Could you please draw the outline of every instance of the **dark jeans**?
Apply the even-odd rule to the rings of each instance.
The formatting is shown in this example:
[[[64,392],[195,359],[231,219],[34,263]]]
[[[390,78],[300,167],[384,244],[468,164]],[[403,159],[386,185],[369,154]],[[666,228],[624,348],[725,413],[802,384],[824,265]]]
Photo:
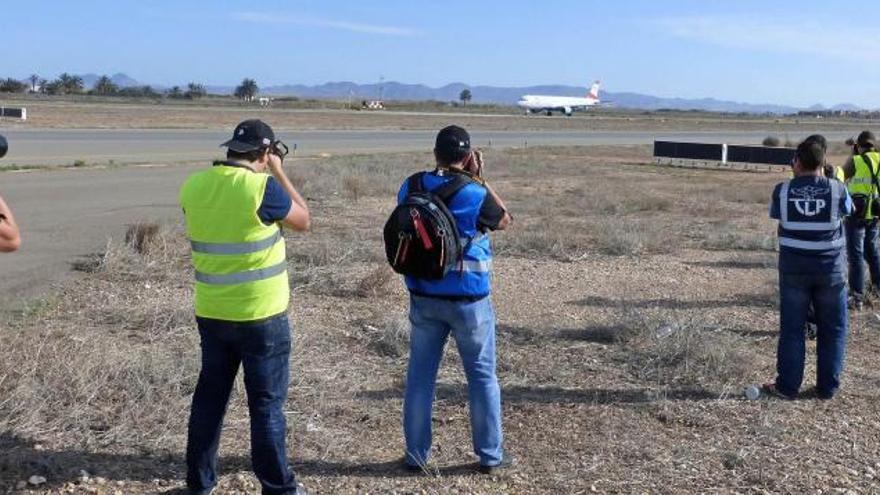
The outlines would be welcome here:
[[[244,381],[247,394],[250,418],[252,467],[262,486],[264,494],[294,494],[296,489],[295,477],[288,465],[286,453],[286,423],[283,409],[287,396],[291,342],[290,328],[285,314],[264,321],[242,323],[196,318],[201,338],[202,366],[193,399],[189,425],[186,459],[187,463],[187,484],[192,493],[209,493],[217,481],[217,455],[223,419],[232,387],[240,365],[244,368]]]
[[[845,223],[847,242],[847,255],[849,267],[849,279],[850,289],[856,297],[863,298],[865,291],[865,279],[864,260],[868,265],[871,277],[871,283],[876,287],[880,287],[880,249],[878,249],[878,220],[863,220],[848,218]]]
[[[779,273],[780,293],[780,332],[777,353],[777,389],[786,395],[795,396],[800,389],[803,379],[806,344],[804,334],[804,328],[810,303],[814,305],[817,325],[817,369],[816,388],[819,395],[826,398],[832,397],[839,387],[845,356],[847,333],[847,289],[843,274],[809,275],[798,275]]]

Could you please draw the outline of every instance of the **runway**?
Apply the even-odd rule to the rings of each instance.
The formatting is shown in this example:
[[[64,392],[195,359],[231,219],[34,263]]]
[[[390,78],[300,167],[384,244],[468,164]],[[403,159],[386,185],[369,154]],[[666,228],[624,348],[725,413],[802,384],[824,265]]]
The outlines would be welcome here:
[[[0,165],[65,165],[80,160],[88,164],[125,163],[167,163],[213,159],[223,152],[217,146],[228,138],[229,131],[217,130],[57,129],[17,129],[0,130],[10,142],[10,152]],[[560,146],[649,144],[656,140],[727,143],[736,144],[759,144],[771,131],[646,132],[642,131],[477,131],[472,132],[473,144],[480,147]],[[386,130],[341,130],[295,131],[280,129],[277,134],[285,142],[297,145],[296,154],[306,156],[327,153],[364,153],[427,150],[433,146],[434,131]],[[850,132],[834,132],[826,134],[829,139],[842,140],[850,136]],[[791,140],[805,137],[791,135]]]

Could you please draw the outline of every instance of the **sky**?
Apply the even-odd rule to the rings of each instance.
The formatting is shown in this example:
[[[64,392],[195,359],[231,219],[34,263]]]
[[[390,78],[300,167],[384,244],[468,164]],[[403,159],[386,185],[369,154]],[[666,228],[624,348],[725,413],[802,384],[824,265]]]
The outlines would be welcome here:
[[[260,2],[232,0],[97,0],[91,1],[47,0],[32,2],[1,0],[3,53],[0,76],[25,78],[34,72],[50,79],[62,72],[109,74],[122,72],[142,82],[168,86],[192,81],[212,85],[235,85],[245,77],[255,78],[260,86],[348,81],[367,83],[381,80],[439,86],[455,81],[472,85],[519,86],[546,84],[585,86],[599,78],[608,92],[635,92],[666,97],[698,98],[707,97],[753,103],[772,103],[803,107],[815,104],[853,103],[868,108],[880,108],[880,29],[874,19],[877,8],[873,2],[767,1],[534,0],[435,1],[419,0],[348,1],[334,0],[264,0]]]

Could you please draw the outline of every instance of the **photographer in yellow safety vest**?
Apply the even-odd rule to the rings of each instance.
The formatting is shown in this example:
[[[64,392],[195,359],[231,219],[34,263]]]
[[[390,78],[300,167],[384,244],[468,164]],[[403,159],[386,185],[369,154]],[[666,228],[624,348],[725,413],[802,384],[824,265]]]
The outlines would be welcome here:
[[[880,155],[876,148],[876,138],[872,132],[865,130],[855,140],[852,155],[843,166],[844,175],[847,182],[847,188],[853,199],[856,211],[846,220],[847,250],[849,269],[849,283],[851,294],[850,306],[854,309],[861,310],[865,297],[865,281],[863,259],[867,262],[871,277],[871,283],[876,292],[880,286],[880,250],[878,250],[878,217],[880,210],[878,203],[878,167],[880,167]]]
[[[281,225],[299,231],[309,230],[310,222],[309,210],[304,200],[294,188],[281,167],[287,147],[276,139],[271,127],[259,120],[247,120],[236,126],[232,139],[222,144],[228,148],[227,160],[214,162],[213,167],[191,175],[181,187],[180,202],[184,211],[195,273],[195,313],[201,340],[202,367],[193,397],[187,441],[187,486],[192,494],[209,494],[217,484],[217,454],[224,413],[239,367],[243,368],[250,416],[252,466],[265,494],[305,494],[289,466],[286,450],[286,425],[284,407],[288,392],[291,337],[287,314],[289,292],[285,244]]]

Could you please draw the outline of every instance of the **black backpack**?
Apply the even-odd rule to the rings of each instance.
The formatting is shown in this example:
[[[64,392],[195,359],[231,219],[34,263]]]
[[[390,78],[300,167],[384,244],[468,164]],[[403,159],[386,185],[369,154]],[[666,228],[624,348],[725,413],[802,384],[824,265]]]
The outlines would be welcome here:
[[[425,171],[409,176],[407,197],[394,209],[384,227],[384,240],[387,260],[395,272],[423,279],[439,280],[445,277],[462,259],[467,246],[462,246],[457,225],[447,206],[455,194],[473,180],[462,174],[454,173],[450,181],[431,192],[425,190],[422,182]]]

